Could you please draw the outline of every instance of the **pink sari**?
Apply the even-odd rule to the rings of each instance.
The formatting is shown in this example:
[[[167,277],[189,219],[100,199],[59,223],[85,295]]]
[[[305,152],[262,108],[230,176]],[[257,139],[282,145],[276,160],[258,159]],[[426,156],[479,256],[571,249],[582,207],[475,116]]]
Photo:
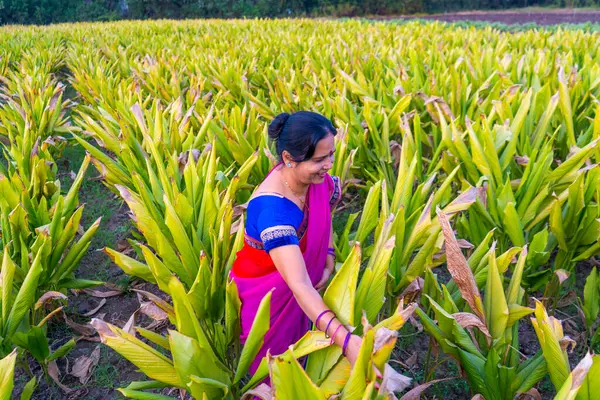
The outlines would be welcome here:
[[[237,284],[241,301],[241,320],[242,332],[240,338],[243,344],[246,341],[261,300],[272,288],[270,327],[264,338],[264,343],[248,371],[253,375],[268,349],[273,356],[287,351],[288,347],[300,339],[311,327],[311,321],[298,304],[292,292],[264,250],[256,250],[246,244],[244,248],[239,252],[231,272],[231,277]],[[328,175],[323,183],[310,185],[307,197],[308,214],[308,225],[300,242],[300,246],[308,273],[313,286],[321,279],[326,262],[327,252],[330,237],[331,217],[330,199],[337,188],[333,179]],[[249,270],[258,272],[248,274]]]

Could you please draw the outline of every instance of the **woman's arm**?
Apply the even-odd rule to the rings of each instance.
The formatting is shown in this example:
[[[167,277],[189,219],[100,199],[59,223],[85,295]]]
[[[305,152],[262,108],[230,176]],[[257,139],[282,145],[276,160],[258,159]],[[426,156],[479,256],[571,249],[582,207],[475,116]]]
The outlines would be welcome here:
[[[318,291],[325,287],[330,277],[333,273],[335,269],[335,256],[328,253],[326,260],[325,268],[323,272],[323,275],[319,282],[315,285],[315,289]],[[330,231],[329,248],[334,249],[333,230],[333,226],[331,225]]]
[[[277,269],[292,291],[298,303],[306,315],[314,322],[320,313],[328,308],[319,294],[313,286],[306,269],[301,251],[297,245],[287,245],[272,249],[269,253]],[[346,336],[348,332],[344,326],[340,327],[341,323],[336,317],[329,325],[326,334],[331,335],[335,332],[334,342],[342,348]],[[348,344],[346,354],[351,364],[353,365],[358,355],[361,341],[360,337],[352,335]],[[332,313],[328,313],[319,320],[319,325],[317,329],[324,331],[333,315]]]

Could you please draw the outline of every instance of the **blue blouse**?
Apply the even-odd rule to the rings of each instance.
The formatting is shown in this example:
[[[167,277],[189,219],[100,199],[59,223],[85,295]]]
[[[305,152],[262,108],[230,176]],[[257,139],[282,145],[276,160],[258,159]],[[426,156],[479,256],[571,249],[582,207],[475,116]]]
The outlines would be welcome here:
[[[250,244],[257,248],[264,248],[267,252],[277,247],[292,244],[299,245],[298,231],[304,218],[304,213],[294,202],[287,198],[278,194],[262,194],[254,198],[248,203],[246,229],[246,235],[253,239]],[[258,242],[263,243],[261,247]]]
[[[308,222],[304,212],[291,200],[277,193],[263,193],[250,200],[247,208],[246,235],[246,243],[255,248],[269,252],[275,248],[286,245],[299,245],[300,240],[306,230]],[[333,184],[330,205],[332,210],[341,198],[341,189],[338,177],[331,177]]]

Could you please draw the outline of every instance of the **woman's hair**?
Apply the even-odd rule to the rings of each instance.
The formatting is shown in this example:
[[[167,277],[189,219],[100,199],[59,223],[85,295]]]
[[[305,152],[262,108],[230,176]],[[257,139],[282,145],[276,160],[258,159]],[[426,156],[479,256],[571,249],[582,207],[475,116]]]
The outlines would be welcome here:
[[[313,155],[318,142],[330,134],[336,135],[336,130],[331,121],[320,114],[308,111],[299,111],[292,114],[286,113],[281,113],[275,117],[268,127],[268,134],[270,138],[276,141],[276,147],[278,156],[282,160],[282,154],[284,150],[289,152],[295,162],[301,162],[309,160]]]

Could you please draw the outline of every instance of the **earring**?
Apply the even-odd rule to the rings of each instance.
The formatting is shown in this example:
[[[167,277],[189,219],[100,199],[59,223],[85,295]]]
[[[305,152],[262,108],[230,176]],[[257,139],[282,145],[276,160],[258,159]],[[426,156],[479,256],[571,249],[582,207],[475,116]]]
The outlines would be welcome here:
[[[287,166],[290,167],[291,167],[291,163],[287,163]]]

